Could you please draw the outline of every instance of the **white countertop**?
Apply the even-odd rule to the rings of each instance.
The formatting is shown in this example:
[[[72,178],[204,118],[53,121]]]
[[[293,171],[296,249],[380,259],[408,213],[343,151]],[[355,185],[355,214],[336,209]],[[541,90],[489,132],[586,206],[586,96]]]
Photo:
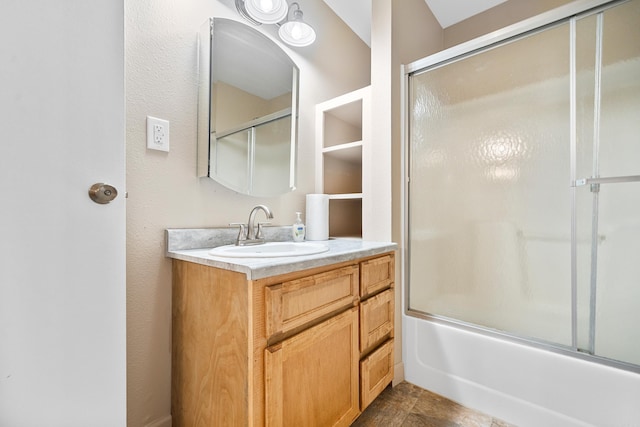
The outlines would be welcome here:
[[[329,245],[329,251],[313,255],[269,258],[235,258],[223,257],[208,255],[211,248],[189,249],[167,249],[168,257],[246,274],[248,280],[254,280],[322,266],[329,265],[384,253],[397,249],[397,244],[389,242],[372,242],[349,238],[334,238],[317,243],[323,243]]]

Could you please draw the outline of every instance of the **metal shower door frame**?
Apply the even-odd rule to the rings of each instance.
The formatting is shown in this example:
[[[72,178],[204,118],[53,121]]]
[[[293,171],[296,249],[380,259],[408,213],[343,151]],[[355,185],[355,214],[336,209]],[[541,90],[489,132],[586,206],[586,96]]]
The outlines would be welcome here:
[[[401,170],[404,181],[402,200],[402,247],[404,247],[402,275],[404,286],[403,310],[404,314],[444,323],[486,335],[499,337],[562,354],[593,361],[635,372],[640,372],[640,366],[625,362],[600,357],[595,354],[595,304],[597,280],[597,225],[598,204],[597,191],[594,195],[592,227],[592,248],[589,319],[589,348],[581,349],[578,344],[577,245],[577,220],[576,193],[578,188],[589,184],[593,190],[604,184],[631,182],[640,182],[640,176],[600,177],[597,171],[597,152],[594,148],[594,172],[592,178],[577,177],[577,123],[576,38],[576,27],[577,21],[629,1],[630,0],[578,0],[550,11],[445,50],[403,66],[401,70],[401,114],[403,118],[402,139],[404,146]],[[417,73],[432,70],[488,49],[495,45],[502,44],[568,22],[570,27],[570,80],[570,142],[571,249],[571,346],[567,347],[534,339],[525,338],[479,326],[427,314],[410,311],[408,285],[410,278],[410,211],[409,207],[410,173],[410,156],[409,133],[410,126],[409,107],[410,76]],[[596,93],[599,93],[599,76],[596,80]],[[598,131],[599,121],[594,126],[594,134]],[[601,21],[598,39],[601,43]],[[595,103],[599,115],[599,99]],[[594,146],[598,143],[594,137]]]

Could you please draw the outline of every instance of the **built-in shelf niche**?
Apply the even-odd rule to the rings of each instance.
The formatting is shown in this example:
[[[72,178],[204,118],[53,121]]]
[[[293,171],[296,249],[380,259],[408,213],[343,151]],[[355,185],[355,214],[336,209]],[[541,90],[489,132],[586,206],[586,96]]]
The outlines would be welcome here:
[[[362,237],[362,200],[360,196],[359,198],[332,198],[329,202],[329,228],[331,237]]]
[[[329,235],[333,237],[362,237],[363,198],[367,197],[363,192],[363,181],[367,175],[363,167],[363,159],[369,149],[368,132],[370,110],[369,106],[370,86],[318,104],[316,108],[316,152],[317,156],[316,181],[316,192],[328,194],[330,199],[329,206]]]

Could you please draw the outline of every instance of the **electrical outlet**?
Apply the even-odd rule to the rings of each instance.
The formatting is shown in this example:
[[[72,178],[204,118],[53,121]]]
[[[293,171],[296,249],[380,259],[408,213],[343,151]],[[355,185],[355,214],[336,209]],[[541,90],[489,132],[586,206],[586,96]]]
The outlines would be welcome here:
[[[169,121],[156,118],[155,117],[147,116],[147,148],[157,150],[168,152],[169,150]]]

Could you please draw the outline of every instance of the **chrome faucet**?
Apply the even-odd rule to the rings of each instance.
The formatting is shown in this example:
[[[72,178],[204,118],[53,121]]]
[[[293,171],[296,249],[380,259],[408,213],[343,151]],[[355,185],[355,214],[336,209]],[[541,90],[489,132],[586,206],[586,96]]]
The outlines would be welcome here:
[[[264,205],[257,205],[251,210],[245,231],[245,224],[233,224],[241,227],[235,244],[240,246],[249,245],[261,244],[265,242],[262,232],[262,225],[270,223],[266,222],[262,223],[259,222],[256,228],[255,221],[256,214],[261,210],[264,212],[267,219],[272,219],[273,215],[269,208]]]

